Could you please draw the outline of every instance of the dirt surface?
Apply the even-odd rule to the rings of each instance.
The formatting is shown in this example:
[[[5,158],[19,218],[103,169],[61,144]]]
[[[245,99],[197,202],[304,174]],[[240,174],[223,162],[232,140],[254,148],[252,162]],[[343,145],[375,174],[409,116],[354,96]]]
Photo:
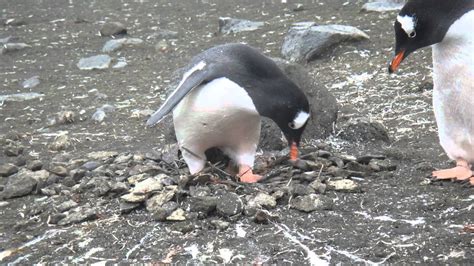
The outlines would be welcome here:
[[[369,13],[359,12],[364,1],[299,1],[304,7],[302,11],[293,11],[294,3],[283,4],[279,1],[111,1],[91,1],[18,0],[0,2],[1,20],[14,18],[24,24],[0,26],[0,39],[10,36],[32,47],[0,56],[0,95],[38,91],[46,96],[31,101],[7,102],[0,106],[1,164],[39,159],[47,170],[54,158],[87,158],[93,151],[108,151],[134,155],[133,161],[160,145],[160,128],[146,129],[141,111],[158,107],[174,70],[182,66],[195,54],[214,45],[229,42],[244,42],[260,49],[270,56],[279,58],[283,37],[293,22],[314,21],[319,24],[343,24],[357,27],[371,36],[369,41],[343,44],[304,66],[320,85],[329,89],[336,97],[340,106],[338,124],[333,135],[326,139],[304,141],[309,152],[317,145],[340,158],[346,156],[381,155],[397,168],[393,171],[382,171],[351,179],[360,187],[350,192],[329,189],[320,195],[326,202],[325,207],[308,213],[289,207],[295,193],[287,193],[261,222],[254,214],[223,215],[216,212],[189,217],[183,222],[160,222],[143,207],[121,215],[118,195],[77,194],[74,190],[64,189],[54,196],[46,196],[42,193],[7,199],[0,209],[0,263],[35,263],[145,262],[270,263],[292,264],[347,263],[370,264],[380,263],[473,264],[474,234],[463,231],[464,225],[473,224],[474,197],[471,188],[452,182],[435,182],[428,178],[431,170],[452,165],[438,143],[431,103],[431,55],[428,49],[414,53],[402,65],[399,74],[388,76],[387,65],[393,53],[392,22],[397,12]],[[116,61],[123,56],[129,64],[123,68],[89,71],[79,70],[76,65],[81,58],[99,54],[108,37],[101,37],[98,33],[103,22],[120,21],[127,27],[129,36],[144,39],[144,44],[124,48],[110,54]],[[232,191],[247,202],[246,196],[262,192],[270,194],[294,186],[291,175],[286,179],[254,185],[202,183],[191,187],[208,187],[210,195],[228,195]],[[361,118],[381,123],[386,128],[390,141],[350,141],[341,138],[346,125]],[[88,221],[61,226],[49,222],[57,205],[71,199],[80,205],[94,206],[96,212]],[[225,35],[217,34],[219,16],[266,22],[264,26],[256,31]],[[91,119],[93,113],[106,103],[117,107],[99,124]],[[23,155],[10,157],[5,154],[6,145],[12,141],[24,147]],[[60,151],[52,151],[50,145],[61,135],[68,135],[68,146]],[[186,211],[185,198],[193,193],[187,185],[173,200]],[[52,123],[63,110],[75,113],[72,123]],[[21,88],[20,83],[37,74],[42,82],[32,89]],[[177,31],[177,35],[169,40],[153,35],[163,30]],[[0,176],[3,191],[9,178]],[[291,167],[284,165],[287,173],[292,173]],[[308,185],[300,179],[298,184]]]

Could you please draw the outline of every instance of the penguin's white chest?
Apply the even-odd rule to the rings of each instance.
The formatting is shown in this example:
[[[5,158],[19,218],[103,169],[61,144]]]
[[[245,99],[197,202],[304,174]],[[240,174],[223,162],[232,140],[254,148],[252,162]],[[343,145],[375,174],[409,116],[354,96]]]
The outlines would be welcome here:
[[[188,165],[196,165],[200,168],[200,160],[205,159],[204,152],[208,149],[214,147],[220,148],[235,161],[252,165],[260,134],[260,128],[261,118],[247,92],[236,83],[226,78],[219,78],[193,89],[177,106],[173,112],[173,118],[177,140],[182,151],[190,150],[193,154],[182,153]],[[190,168],[191,172],[197,172],[202,169],[194,169]]]
[[[474,10],[467,13],[459,19],[451,26],[442,42],[433,46],[433,78],[434,82],[433,103],[439,134],[441,144],[451,159],[464,159],[470,162],[474,162],[474,36],[471,31],[474,24]]]

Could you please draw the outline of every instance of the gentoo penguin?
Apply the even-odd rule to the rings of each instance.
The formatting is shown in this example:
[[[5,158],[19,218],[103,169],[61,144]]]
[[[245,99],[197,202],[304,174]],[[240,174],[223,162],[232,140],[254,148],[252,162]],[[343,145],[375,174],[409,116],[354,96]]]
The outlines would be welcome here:
[[[456,167],[450,169],[435,171],[432,174],[435,179],[469,180],[470,184],[474,185],[472,166],[474,162],[474,0],[409,0],[398,15],[394,25],[396,40],[395,55],[389,67],[390,74],[395,71],[404,58],[417,49],[428,46],[432,46],[433,69],[433,80],[434,84],[433,99],[434,111],[438,127],[440,143],[449,157],[456,161]]]
[[[253,174],[252,170],[261,129],[261,116],[270,118],[278,125],[289,143],[291,160],[297,159],[298,148],[302,134],[310,116],[309,103],[304,93],[282,71],[273,61],[254,48],[243,44],[224,44],[209,49],[195,56],[187,66],[180,82],[176,88],[162,105],[147,121],[147,125],[151,126],[157,123],[167,114],[173,110],[173,120],[177,139],[179,147],[191,173],[197,173],[204,168],[206,160],[205,151],[210,148],[219,148],[239,166],[238,178],[243,182],[251,183],[260,181],[261,176]]]

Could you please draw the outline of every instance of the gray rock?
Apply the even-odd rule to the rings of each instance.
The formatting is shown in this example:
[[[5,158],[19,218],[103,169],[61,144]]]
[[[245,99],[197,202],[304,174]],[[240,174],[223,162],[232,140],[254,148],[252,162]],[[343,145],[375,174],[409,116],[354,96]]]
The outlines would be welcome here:
[[[253,199],[249,200],[248,205],[254,205],[260,207],[272,209],[275,208],[277,203],[275,198],[274,197],[263,192],[261,192],[257,194]]]
[[[103,24],[100,30],[101,37],[102,36],[106,36],[123,35],[127,34],[127,30],[125,26],[122,23],[118,22],[108,22],[104,24]]]
[[[6,145],[4,152],[4,154],[10,157],[15,157],[20,155],[23,153],[24,147],[20,145],[16,144],[11,144],[7,146]]]
[[[127,185],[125,183],[119,182],[117,182],[112,184],[110,192],[121,195],[122,194],[126,193],[129,190]]]
[[[102,52],[109,53],[120,49],[124,47],[125,46],[129,46],[138,45],[143,43],[143,40],[138,38],[123,38],[121,39],[114,39],[107,41],[104,45],[102,49]]]
[[[46,182],[50,176],[50,174],[48,171],[44,170],[40,170],[32,172],[24,169],[18,174],[21,175],[27,175],[31,177],[38,182]]]
[[[71,142],[69,136],[65,134],[60,134],[62,135],[57,136],[49,146],[49,149],[55,151],[60,151],[68,149],[71,145]]]
[[[105,160],[110,158],[115,157],[119,154],[118,153],[114,151],[100,151],[96,152],[92,152],[87,155],[89,157],[87,158],[98,160]]]
[[[81,166],[85,169],[89,171],[91,171],[97,168],[102,165],[100,162],[96,161],[89,161],[85,163]]]
[[[384,155],[362,155],[364,156],[357,157],[356,161],[359,163],[364,164],[369,164],[372,159],[383,160],[386,158]]]
[[[318,179],[317,179],[313,181],[308,185],[317,192],[321,194],[324,194],[326,190],[327,186],[327,185],[323,183]]]
[[[171,201],[164,203],[161,207],[157,207],[157,208],[153,210],[153,212],[152,216],[154,220],[159,221],[165,221],[179,206],[176,202],[172,201]]]
[[[9,18],[11,19],[6,19],[4,23],[4,25],[9,26],[22,26],[27,24],[25,20],[21,18]]]
[[[331,180],[327,182],[328,188],[332,190],[343,192],[360,192],[360,187],[355,181],[348,179],[344,179],[340,180],[335,180],[333,181]]]
[[[320,196],[319,196],[315,194],[309,194],[311,195],[299,196],[297,197],[292,199],[290,205],[292,208],[305,212],[311,212],[319,209],[319,210],[323,209],[324,205],[323,201],[321,200]]]
[[[77,67],[82,70],[104,69],[108,68],[112,60],[110,56],[103,54],[99,55],[98,55],[85,58],[81,58],[77,64]]]
[[[180,208],[179,208],[175,210],[166,218],[166,220],[171,221],[182,221],[186,220],[186,214],[184,210]]]
[[[46,96],[43,94],[38,93],[34,92],[30,92],[32,93],[21,93],[5,95],[0,95],[0,104],[1,106],[3,102],[18,102],[36,99]]]
[[[166,189],[165,190],[161,192],[156,194],[146,201],[146,208],[149,212],[153,212],[159,207],[160,207],[167,202],[171,201],[174,197],[177,191],[177,187],[175,186],[169,186],[171,187],[166,187]]]
[[[382,171],[395,171],[397,167],[397,165],[393,163],[389,160],[386,160],[374,159],[370,161],[369,166],[371,169],[377,172]]]
[[[42,161],[38,160],[34,160],[29,162],[28,163],[26,167],[31,170],[33,171],[37,171],[42,169],[43,165]]]
[[[91,119],[95,121],[100,123],[101,122],[105,119],[106,115],[106,114],[103,110],[99,108],[99,109],[96,110],[92,116]]]
[[[78,205],[75,201],[71,200],[69,200],[62,203],[56,207],[59,212],[64,212],[69,210],[78,206]]]
[[[163,177],[151,177],[139,182],[135,184],[135,187],[129,192],[140,195],[141,194],[147,194],[156,192],[162,190],[163,186],[161,182],[161,180],[165,177],[161,176]]]
[[[219,20],[219,32],[224,34],[237,33],[247,31],[253,31],[258,29],[264,25],[264,22],[257,22],[248,20],[240,19],[236,19],[228,17],[220,17]]]
[[[229,228],[230,224],[229,222],[217,219],[210,221],[211,225],[212,225],[217,229],[223,231]]]
[[[8,37],[0,38],[0,44],[5,44],[9,42],[11,42],[9,41],[13,39],[13,37],[11,36],[6,36]]]
[[[50,172],[59,176],[64,177],[68,175],[68,171],[64,166],[58,165],[54,165],[56,166],[51,167],[51,169],[49,169]]]
[[[10,203],[6,201],[0,201],[0,208],[7,207]]]
[[[80,208],[79,208],[74,212],[67,214],[67,216],[59,221],[57,225],[65,225],[74,224],[97,219],[98,217],[96,210],[84,207]]]
[[[243,209],[243,203],[239,196],[237,194],[230,192],[224,194],[219,196],[216,208],[219,214],[226,217],[233,216],[242,213]]]
[[[140,206],[142,205],[139,203],[133,203],[122,201],[121,202],[119,207],[121,215],[122,214],[127,214],[129,213]]]
[[[367,3],[363,5],[362,9],[363,11],[376,12],[381,12],[396,11],[401,10],[404,5],[405,1],[406,0],[376,0],[374,1],[370,1]]]
[[[39,85],[40,83],[40,81],[39,76],[34,76],[22,82],[21,85],[24,89],[30,89],[35,87]]]
[[[51,224],[58,224],[59,222],[60,221],[66,217],[66,214],[60,213],[56,213],[58,214],[52,214],[49,218],[48,223]]]
[[[74,169],[70,171],[70,175],[75,182],[79,182],[86,174],[86,170],[82,169]]]
[[[218,202],[218,198],[210,196],[194,196],[189,199],[187,203],[189,204],[189,210],[193,212],[208,214],[215,210]]]
[[[30,45],[23,43],[6,43],[1,47],[0,48],[0,54],[5,54],[20,51],[31,47]]]
[[[120,57],[122,58],[119,58],[116,64],[111,67],[115,69],[122,68],[128,65],[128,64],[125,58],[124,57]]]
[[[352,26],[340,25],[325,25],[317,26],[313,23],[300,23],[294,25],[285,36],[282,47],[282,53],[284,58],[294,62],[308,62],[316,58],[321,56],[323,52],[337,44],[342,42],[353,41],[358,41],[366,39],[370,37],[362,31]]]
[[[8,163],[6,164],[0,165],[0,176],[5,177],[11,176],[12,175],[18,172],[18,168],[17,166],[13,164]]]
[[[290,188],[290,194],[294,196],[307,195],[312,194],[316,191],[310,186],[309,186],[301,184],[292,184]]]
[[[354,142],[365,142],[369,141],[374,142],[380,141],[387,142],[391,142],[386,129],[383,125],[377,122],[372,122],[365,118],[359,118],[351,121],[342,126],[341,131],[339,137],[346,140]]]
[[[29,175],[25,174],[26,175],[20,175],[10,176],[8,181],[0,197],[0,198],[4,198],[6,199],[15,197],[19,197],[27,195],[33,192],[37,184],[37,181]]]

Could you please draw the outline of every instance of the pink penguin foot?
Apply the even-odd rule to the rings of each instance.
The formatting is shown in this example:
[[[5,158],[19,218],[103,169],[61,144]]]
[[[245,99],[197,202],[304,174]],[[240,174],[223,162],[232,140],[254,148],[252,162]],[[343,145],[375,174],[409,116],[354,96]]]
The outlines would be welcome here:
[[[252,169],[250,166],[244,165],[240,165],[239,168],[239,172],[237,176],[240,180],[241,182],[246,183],[255,183],[262,179],[262,176],[254,174],[253,175]]]
[[[432,176],[436,179],[442,180],[447,179],[452,179],[461,181],[468,180],[469,180],[470,185],[474,185],[474,174],[472,170],[471,169],[471,165],[466,162],[467,161],[461,160],[457,160],[457,166],[453,168],[435,171],[432,172]]]

